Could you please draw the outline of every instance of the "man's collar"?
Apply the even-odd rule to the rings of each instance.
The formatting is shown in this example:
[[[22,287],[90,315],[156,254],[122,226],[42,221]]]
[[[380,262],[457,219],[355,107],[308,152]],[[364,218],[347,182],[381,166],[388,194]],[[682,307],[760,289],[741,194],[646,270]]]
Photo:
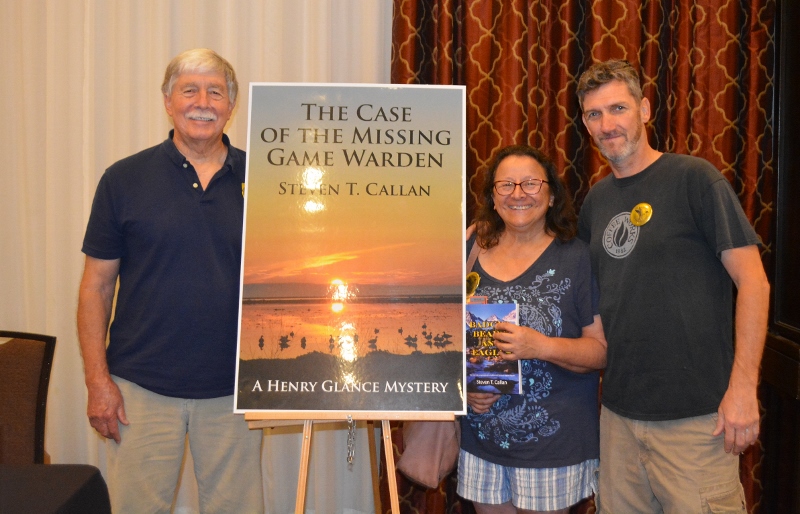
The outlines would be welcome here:
[[[169,130],[168,138],[163,143],[164,148],[170,158],[176,165],[180,166],[188,160],[177,148],[173,140],[174,134],[174,129]],[[230,141],[228,136],[223,133],[222,136],[222,141],[227,149],[227,154],[225,162],[223,166],[230,166],[231,169],[235,169],[235,158],[232,154]]]

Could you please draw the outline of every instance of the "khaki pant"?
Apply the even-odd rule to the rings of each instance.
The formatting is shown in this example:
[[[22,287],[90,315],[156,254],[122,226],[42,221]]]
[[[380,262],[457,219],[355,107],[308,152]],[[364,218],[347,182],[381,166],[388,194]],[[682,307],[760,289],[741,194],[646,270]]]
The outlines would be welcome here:
[[[665,421],[640,421],[622,417],[603,406],[600,421],[600,451],[599,490],[597,498],[597,511],[601,514],[661,513],[672,514],[713,513],[746,513],[744,495],[738,472],[739,458],[724,451],[723,444],[724,434],[712,437],[717,418],[717,413],[697,417]]]
[[[198,485],[200,512],[205,513],[245,513],[261,514],[264,510],[261,459],[262,430],[249,430],[242,416],[233,414],[233,396],[196,400],[167,397],[156,394],[118,377],[112,377],[122,393],[129,426],[120,424],[121,441],[119,445],[111,438],[107,442],[108,481],[113,513],[169,513],[178,482],[187,432]]]

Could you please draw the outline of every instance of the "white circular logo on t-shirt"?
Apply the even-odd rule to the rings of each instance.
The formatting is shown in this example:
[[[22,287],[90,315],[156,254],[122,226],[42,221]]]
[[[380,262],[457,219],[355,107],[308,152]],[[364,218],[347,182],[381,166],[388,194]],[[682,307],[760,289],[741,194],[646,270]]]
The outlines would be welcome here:
[[[635,246],[639,235],[640,227],[635,226],[630,219],[630,212],[622,212],[611,219],[606,228],[603,235],[603,246],[606,251],[611,257],[619,259],[624,258],[632,252]]]

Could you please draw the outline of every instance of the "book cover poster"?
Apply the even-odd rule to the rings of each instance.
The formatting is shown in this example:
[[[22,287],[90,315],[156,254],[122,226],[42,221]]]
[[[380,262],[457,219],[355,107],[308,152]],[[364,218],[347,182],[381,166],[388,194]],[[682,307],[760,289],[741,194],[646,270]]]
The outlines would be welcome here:
[[[464,412],[463,294],[464,286],[464,87],[440,86],[291,84],[251,84],[245,205],[241,301],[235,411],[399,411]]]
[[[501,353],[494,342],[495,325],[499,322],[518,323],[518,309],[515,303],[486,304],[482,303],[467,303],[465,314],[467,392],[475,392],[505,394],[520,394],[521,373],[518,361],[507,361],[502,359]]]

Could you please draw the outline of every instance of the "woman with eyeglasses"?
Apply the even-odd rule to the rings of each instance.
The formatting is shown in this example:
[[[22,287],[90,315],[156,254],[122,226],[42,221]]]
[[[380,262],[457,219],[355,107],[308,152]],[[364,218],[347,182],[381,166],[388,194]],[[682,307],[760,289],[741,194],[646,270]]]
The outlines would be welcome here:
[[[595,488],[599,451],[598,397],[599,372],[606,364],[606,345],[598,309],[599,294],[592,273],[588,247],[576,237],[576,218],[571,199],[550,158],[528,146],[510,146],[500,151],[485,175],[479,208],[475,221],[476,233],[468,241],[468,254],[477,243],[479,254],[472,270],[480,275],[476,296],[485,296],[488,303],[518,303],[518,324],[497,323],[494,338],[504,360],[519,360],[522,373],[522,394],[503,394],[499,391],[467,394],[468,415],[463,417],[458,493],[473,502],[478,513],[568,512],[569,507],[590,496]]]

